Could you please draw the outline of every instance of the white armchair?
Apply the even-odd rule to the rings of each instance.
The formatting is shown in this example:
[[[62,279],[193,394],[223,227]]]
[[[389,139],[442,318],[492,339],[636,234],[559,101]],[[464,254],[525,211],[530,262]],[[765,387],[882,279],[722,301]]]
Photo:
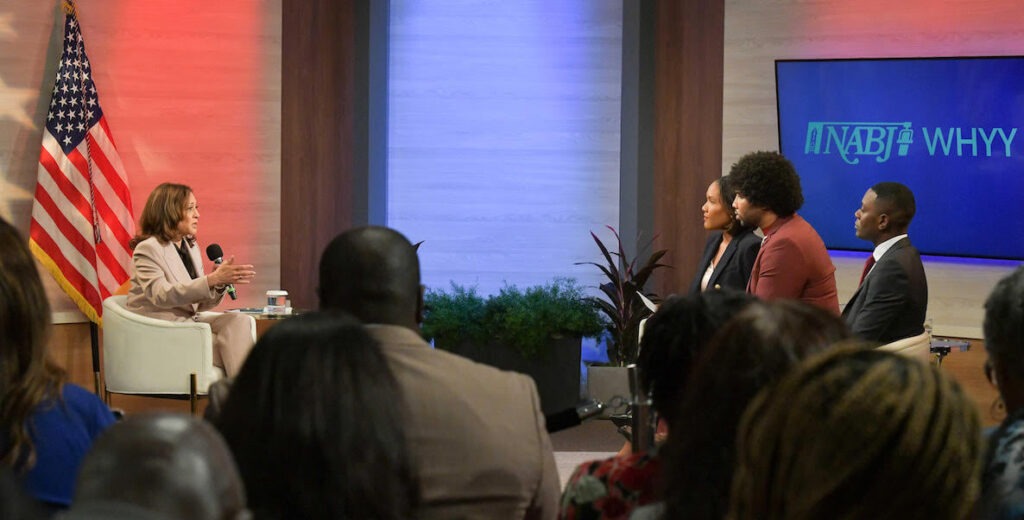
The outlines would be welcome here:
[[[881,350],[885,350],[909,357],[918,359],[925,363],[931,363],[932,357],[930,348],[931,344],[931,335],[927,330],[918,336],[906,338],[878,347]]]
[[[175,322],[151,318],[128,311],[125,307],[126,296],[116,295],[103,300],[103,365],[106,400],[109,404],[111,393],[178,398],[189,397],[192,414],[196,413],[198,395],[206,395],[210,384],[225,376],[221,368],[213,366],[212,335],[210,325],[202,322]],[[253,340],[256,336],[255,320],[250,317]]]

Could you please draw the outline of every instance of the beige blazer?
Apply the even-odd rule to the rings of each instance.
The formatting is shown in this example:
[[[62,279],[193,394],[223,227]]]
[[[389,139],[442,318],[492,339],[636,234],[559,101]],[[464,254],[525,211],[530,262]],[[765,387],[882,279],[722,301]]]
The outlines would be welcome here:
[[[560,486],[551,445],[534,382],[526,375],[498,370],[444,351],[434,350],[415,331],[402,327],[386,325],[368,325],[369,332],[381,345],[404,396],[407,408],[406,435],[420,477],[423,503],[420,519],[487,519],[556,518]]]
[[[137,245],[134,251],[130,286],[126,301],[126,308],[133,312],[159,319],[178,321],[193,319],[196,313],[212,309],[221,302],[223,294],[208,286],[198,244],[188,248],[199,277],[194,280],[190,277],[173,244],[160,242],[156,237],[150,237]]]

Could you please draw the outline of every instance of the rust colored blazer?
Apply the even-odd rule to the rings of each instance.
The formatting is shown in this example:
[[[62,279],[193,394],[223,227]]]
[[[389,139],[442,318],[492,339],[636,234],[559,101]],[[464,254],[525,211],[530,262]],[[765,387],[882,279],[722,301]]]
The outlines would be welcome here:
[[[790,217],[780,218],[772,227],[765,231],[765,238],[755,261],[746,291],[766,300],[781,299],[797,299],[830,311],[838,316],[839,310],[835,276],[835,268],[821,238],[811,225],[797,214]]]

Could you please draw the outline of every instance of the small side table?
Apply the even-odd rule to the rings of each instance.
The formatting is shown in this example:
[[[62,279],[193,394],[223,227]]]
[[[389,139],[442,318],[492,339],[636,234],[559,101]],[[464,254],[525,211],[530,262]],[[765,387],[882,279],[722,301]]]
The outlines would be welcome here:
[[[943,359],[953,351],[965,352],[970,350],[970,342],[965,340],[942,338],[933,338],[930,343],[930,351],[936,358],[937,367],[941,367]]]
[[[302,313],[294,311],[292,314],[270,314],[264,313],[262,308],[242,308],[240,309],[229,309],[228,312],[237,312],[245,314],[254,318],[256,322],[257,339],[261,337],[265,332],[280,321]]]

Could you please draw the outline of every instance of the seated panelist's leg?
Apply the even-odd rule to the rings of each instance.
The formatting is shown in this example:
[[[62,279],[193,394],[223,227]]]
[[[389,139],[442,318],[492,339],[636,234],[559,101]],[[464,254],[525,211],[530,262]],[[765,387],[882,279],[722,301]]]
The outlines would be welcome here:
[[[233,377],[237,374],[253,346],[250,317],[239,313],[223,313],[210,318],[205,318],[201,320],[210,324],[213,335],[213,356],[215,365],[223,368],[227,377]]]

